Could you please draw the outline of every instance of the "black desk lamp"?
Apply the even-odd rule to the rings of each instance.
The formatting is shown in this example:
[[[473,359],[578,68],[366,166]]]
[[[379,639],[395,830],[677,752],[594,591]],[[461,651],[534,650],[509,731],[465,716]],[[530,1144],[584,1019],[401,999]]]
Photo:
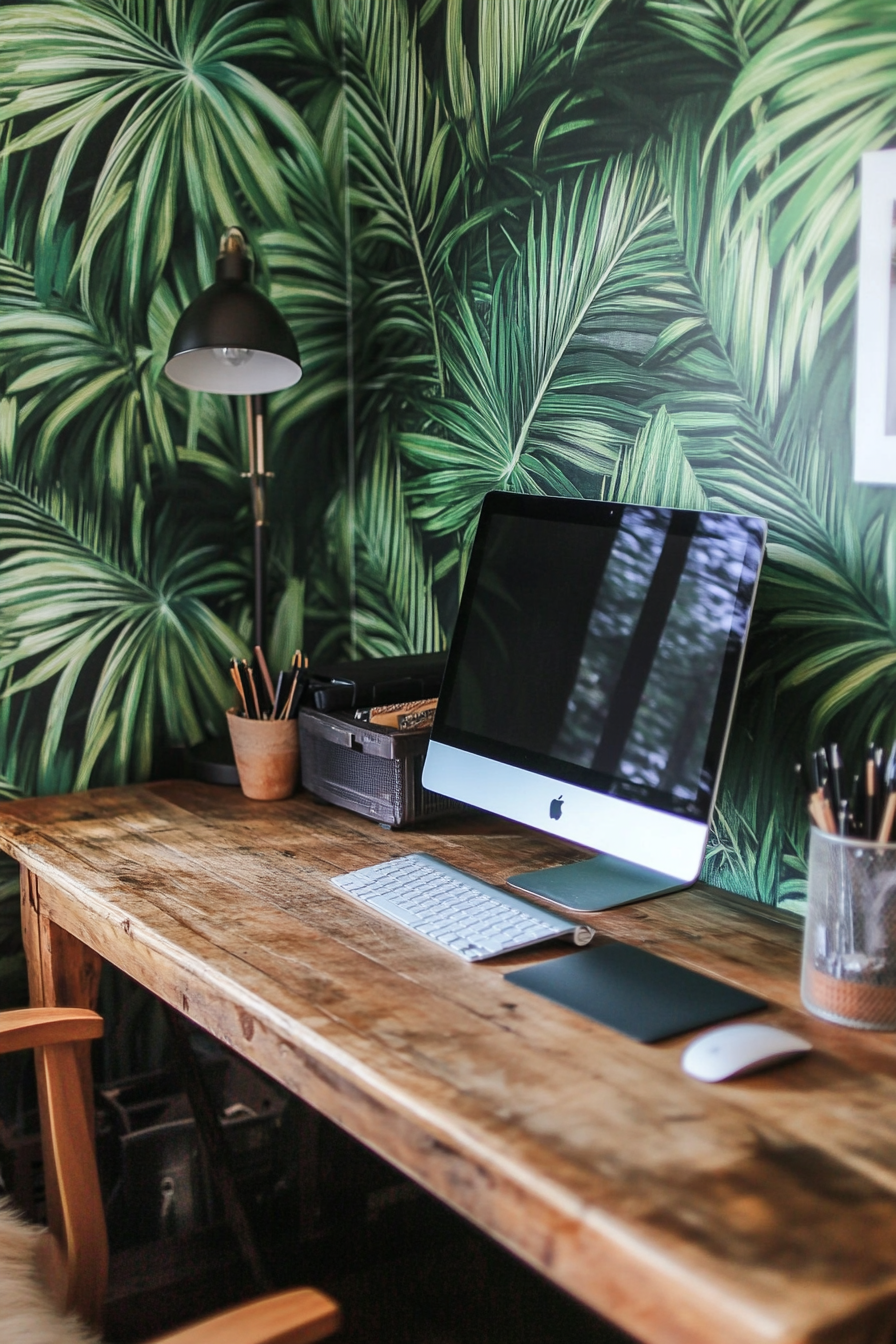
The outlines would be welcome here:
[[[274,305],[252,284],[252,265],[245,236],[239,228],[229,227],[222,236],[216,266],[216,281],[193,301],[179,319],[172,335],[165,372],[171,380],[187,389],[245,397],[248,429],[248,472],[254,519],[254,645],[264,646],[265,567],[264,544],[266,478],[271,474],[265,471],[262,395],[294,384],[303,376],[297,346],[289,327]]]

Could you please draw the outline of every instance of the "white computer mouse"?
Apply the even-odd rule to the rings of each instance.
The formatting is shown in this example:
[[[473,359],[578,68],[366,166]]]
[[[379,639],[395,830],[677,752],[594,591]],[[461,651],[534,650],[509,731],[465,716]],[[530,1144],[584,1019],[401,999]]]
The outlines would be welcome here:
[[[719,1082],[771,1067],[788,1059],[808,1052],[812,1047],[808,1041],[786,1030],[758,1023],[743,1022],[722,1026],[705,1033],[690,1043],[681,1054],[681,1066],[684,1071],[700,1081]]]

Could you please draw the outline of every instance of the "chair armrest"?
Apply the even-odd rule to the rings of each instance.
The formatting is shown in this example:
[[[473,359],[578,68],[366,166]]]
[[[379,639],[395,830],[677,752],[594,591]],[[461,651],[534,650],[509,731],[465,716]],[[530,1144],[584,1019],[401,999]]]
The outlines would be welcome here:
[[[341,1324],[341,1314],[338,1304],[323,1293],[311,1288],[299,1288],[267,1296],[239,1306],[154,1340],[152,1344],[313,1344],[335,1332]]]
[[[78,1063],[82,1043],[103,1035],[103,1018],[84,1008],[31,1008],[0,1013],[0,1054],[35,1047],[38,1082],[42,1100],[42,1140],[51,1238],[41,1258],[40,1269],[52,1297],[63,1314],[73,1310],[93,1327],[99,1324],[105,1291],[108,1261],[105,1226],[91,1130]]]
[[[39,1047],[97,1038],[103,1036],[103,1018],[92,1010],[77,1008],[29,1008],[17,1010],[10,1010],[0,1013],[0,1054],[30,1048]]]

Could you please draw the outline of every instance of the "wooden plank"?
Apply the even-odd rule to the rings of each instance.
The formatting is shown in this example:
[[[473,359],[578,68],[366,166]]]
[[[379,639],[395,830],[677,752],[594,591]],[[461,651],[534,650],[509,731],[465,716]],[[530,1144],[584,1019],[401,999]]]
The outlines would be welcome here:
[[[704,890],[593,917],[595,927],[763,992],[775,1002],[767,1017],[807,1031],[820,1049],[797,1067],[712,1090],[679,1073],[680,1041],[646,1048],[505,984],[500,967],[466,965],[349,901],[328,883],[328,875],[419,847],[497,881],[511,872],[568,857],[569,849],[502,823],[445,821],[422,836],[388,833],[359,818],[297,798],[284,804],[248,804],[231,791],[174,785],[18,803],[0,813],[0,842],[38,874],[45,917],[112,960],[245,1055],[578,1296],[646,1340],[871,1340],[878,1328],[891,1328],[896,1290],[896,1059],[893,1036],[871,1039],[804,1017],[797,998],[799,931],[755,909]]]

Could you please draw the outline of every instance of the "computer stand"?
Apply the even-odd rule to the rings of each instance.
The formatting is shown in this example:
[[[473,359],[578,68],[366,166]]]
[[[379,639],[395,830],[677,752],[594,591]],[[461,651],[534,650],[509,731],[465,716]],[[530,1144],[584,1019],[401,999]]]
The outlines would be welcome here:
[[[642,866],[600,853],[592,858],[562,866],[515,875],[507,879],[508,885],[523,894],[534,894],[552,902],[566,910],[593,913],[683,889],[692,884]]]

